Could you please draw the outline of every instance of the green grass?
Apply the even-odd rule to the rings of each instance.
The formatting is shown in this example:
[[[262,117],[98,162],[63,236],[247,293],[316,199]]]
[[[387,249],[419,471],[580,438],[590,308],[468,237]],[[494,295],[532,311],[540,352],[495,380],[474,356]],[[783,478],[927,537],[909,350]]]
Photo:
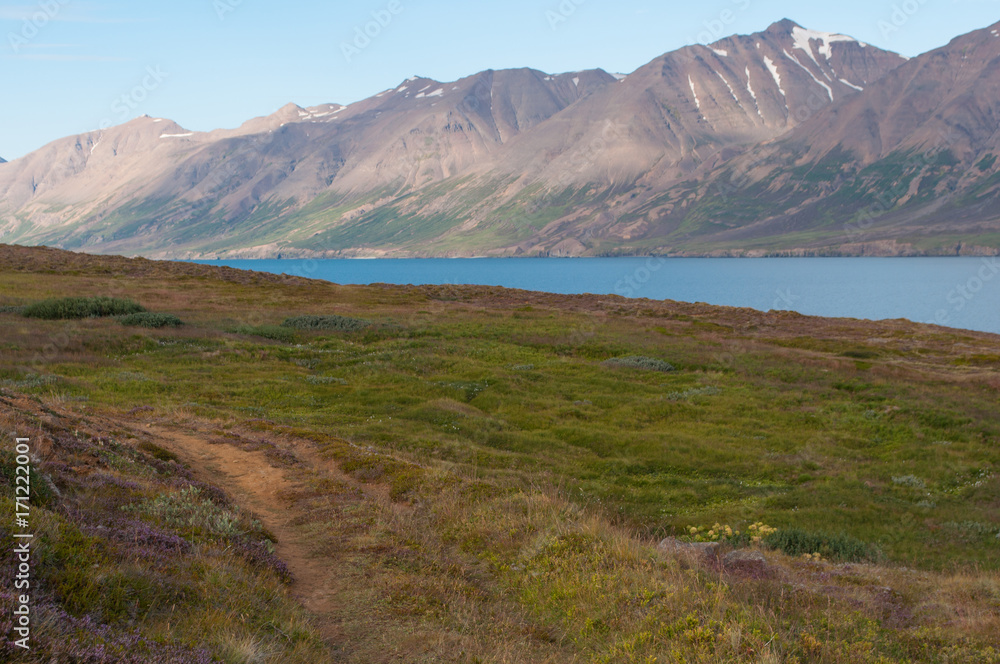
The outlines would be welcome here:
[[[185,327],[124,329],[112,320],[71,322],[24,319],[3,328],[9,368],[0,369],[0,386],[94,417],[148,408],[166,421],[196,424],[278,461],[291,441],[322,456],[323,463],[282,465],[301,474],[288,499],[297,524],[315,543],[315,557],[338,569],[346,661],[384,661],[416,642],[436,656],[468,661],[824,661],[829,662],[996,661],[997,540],[1000,491],[994,336],[960,332],[948,333],[900,322],[850,323],[607,297],[541,296],[484,287],[346,287],[327,284],[221,281],[208,267],[168,307],[184,316]],[[267,534],[237,507],[159,480],[164,469],[177,472],[169,449],[137,444],[94,449],[103,470],[141,479],[124,512],[212,552],[249,537],[266,547]],[[747,579],[653,553],[662,536],[688,537],[692,525],[723,523],[745,534],[729,543],[746,547],[748,525],[762,521],[778,529],[764,540],[775,575]],[[105,608],[93,582],[66,575],[64,587],[80,587],[81,605],[127,618],[129,596],[156,617],[173,590],[143,585],[124,572]],[[101,281],[56,271],[0,281],[0,299],[97,290]],[[170,577],[203,589],[184,609],[200,611],[219,598],[193,563]],[[55,569],[113,569],[106,561],[63,556]],[[163,274],[130,281],[141,302],[162,288]],[[345,319],[372,322],[344,335]],[[831,563],[795,560],[818,552]],[[231,323],[252,311],[253,326]],[[239,601],[264,601],[243,589]],[[332,319],[308,313],[338,310]],[[53,354],[44,349],[65,334]]]
[[[240,324],[230,328],[230,331],[239,335],[260,337],[276,341],[289,343],[295,340],[295,334],[294,330],[284,326],[271,324],[254,325],[244,324]]]
[[[992,154],[986,154],[976,165],[976,166],[980,172],[984,172],[988,170],[993,166],[997,159],[997,156]]]
[[[321,333],[299,347],[262,345],[254,337],[290,344],[296,330],[272,324],[227,328],[241,336],[222,340],[198,340],[197,326],[175,341],[117,352],[118,370],[166,380],[124,382],[73,362],[52,367],[71,384],[37,389],[80,391],[95,400],[129,408],[145,402],[162,409],[197,404],[196,413],[210,417],[254,416],[335,433],[398,454],[479,467],[479,473],[530,484],[540,472],[558,479],[584,501],[647,533],[671,533],[691,522],[767,520],[779,526],[811,528],[816,520],[884,549],[891,560],[939,568],[956,559],[989,564],[989,551],[911,526],[928,516],[891,478],[908,474],[925,477],[943,521],[972,520],[992,498],[979,487],[948,495],[943,490],[968,471],[1000,461],[987,443],[1000,433],[991,413],[989,389],[905,382],[885,376],[882,357],[901,358],[907,353],[890,344],[876,355],[856,342],[830,342],[828,360],[791,361],[766,350],[744,352],[720,365],[726,346],[700,338],[726,328],[614,315],[581,345],[571,332],[583,322],[571,315],[524,311],[517,320],[498,312],[481,311],[474,316],[416,314],[405,328],[350,340]],[[595,361],[631,356],[684,358],[675,371],[610,371]],[[853,357],[866,356],[873,368],[859,372]],[[672,336],[650,333],[665,323]],[[951,447],[930,446],[932,440],[951,440]],[[667,368],[646,359],[637,366]],[[244,358],[256,358],[248,374]]]
[[[649,371],[670,372],[675,370],[674,366],[662,360],[645,356],[627,356],[612,358],[605,361],[604,365],[610,367],[636,369]]]

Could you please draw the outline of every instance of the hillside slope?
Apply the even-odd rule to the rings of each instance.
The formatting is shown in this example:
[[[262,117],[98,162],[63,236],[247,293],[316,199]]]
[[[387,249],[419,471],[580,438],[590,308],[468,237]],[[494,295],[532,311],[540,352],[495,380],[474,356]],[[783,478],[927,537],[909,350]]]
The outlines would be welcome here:
[[[759,33],[669,52],[626,76],[595,70],[552,75],[530,69],[487,71],[447,84],[418,76],[351,106],[286,107],[234,130],[193,133],[167,120],[144,117],[107,130],[64,139],[0,167],[0,240],[163,257],[550,255],[769,253],[993,253],[1000,250],[1000,220],[996,211],[1000,123],[997,66],[1000,25],[971,33],[911,61],[846,36],[812,31],[786,19]]]
[[[895,320],[871,322],[608,296],[550,294],[471,286],[350,286],[232,269],[0,245],[0,426],[31,445],[32,648],[27,654],[0,640],[0,659],[38,664],[61,660],[114,664],[241,662],[288,664],[423,662],[811,662],[859,664],[948,661],[959,664],[997,663],[1000,592],[998,569],[1000,425],[996,417],[1000,337]],[[36,317],[51,294],[128,297],[183,324],[156,328],[107,317],[52,320]],[[17,459],[8,447],[0,453],[0,503],[13,512]],[[17,598],[0,591],[0,626],[9,635]],[[0,537],[24,530],[9,521],[0,525]],[[16,561],[8,555],[0,571],[13,576]]]
[[[822,246],[840,241],[847,245],[908,245],[915,251],[930,249],[946,253],[979,250],[990,253],[1000,248],[1000,56],[1000,23],[958,38],[946,46],[909,61],[893,71],[863,93],[821,111],[777,143],[727,165],[724,174],[713,174],[717,184],[737,179],[739,186],[729,190],[743,205],[748,198],[759,211],[756,223],[734,223],[732,229],[708,235],[701,241],[719,246],[754,246],[796,232],[804,246]],[[732,211],[707,201],[697,214],[717,222]]]

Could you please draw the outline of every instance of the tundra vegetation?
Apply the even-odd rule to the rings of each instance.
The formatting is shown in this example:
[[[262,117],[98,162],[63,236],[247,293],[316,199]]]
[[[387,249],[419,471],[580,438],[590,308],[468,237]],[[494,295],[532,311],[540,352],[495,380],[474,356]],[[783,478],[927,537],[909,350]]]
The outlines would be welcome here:
[[[605,296],[559,296],[483,287],[346,286],[225,269],[0,246],[0,421],[11,444],[15,435],[31,438],[34,533],[33,651],[17,654],[25,662],[832,662],[1000,662],[1000,480],[993,471],[1000,458],[1000,338],[898,321],[864,322]],[[13,457],[0,455],[0,509],[13,510]],[[689,547],[714,547],[719,558],[656,547],[667,536]],[[0,629],[8,634],[14,597],[8,584],[0,592]],[[731,550],[748,554],[763,554],[763,564],[728,566],[720,557]],[[0,578],[12,579],[11,557],[2,558]],[[1,658],[16,654],[6,641]]]

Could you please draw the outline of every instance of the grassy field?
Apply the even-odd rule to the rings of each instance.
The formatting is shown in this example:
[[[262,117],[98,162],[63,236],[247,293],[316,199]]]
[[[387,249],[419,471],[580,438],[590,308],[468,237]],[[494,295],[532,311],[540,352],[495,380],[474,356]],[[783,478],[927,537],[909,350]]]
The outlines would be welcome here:
[[[64,648],[96,648],[76,624],[87,619],[105,626],[109,644],[135,638],[179,649],[175,661],[276,662],[1000,662],[1000,481],[993,470],[1000,459],[1000,337],[893,321],[874,323],[604,296],[558,296],[482,287],[351,287],[202,266],[82,256],[51,250],[0,247],[0,408],[7,430],[40,440],[39,485],[53,491],[37,509],[42,637],[54,657]],[[75,311],[81,306],[39,302],[70,295],[128,299],[147,313],[61,320],[26,317],[32,310]],[[760,551],[767,561],[748,569],[656,546],[665,537],[722,540],[722,550]],[[777,531],[756,541],[748,526],[760,522]]]

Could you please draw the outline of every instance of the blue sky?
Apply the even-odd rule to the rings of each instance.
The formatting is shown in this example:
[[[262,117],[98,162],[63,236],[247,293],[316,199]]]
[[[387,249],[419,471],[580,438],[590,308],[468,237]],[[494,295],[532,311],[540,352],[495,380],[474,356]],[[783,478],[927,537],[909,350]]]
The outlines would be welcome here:
[[[529,66],[553,73],[595,67],[626,74],[657,56],[682,45],[757,31],[786,16],[812,29],[840,32],[911,57],[946,43],[954,36],[1000,21],[1000,0],[845,0],[809,3],[778,0],[707,0],[694,3],[656,0],[508,0],[503,3],[448,2],[433,0],[357,0],[350,2],[235,0],[164,0],[122,1],[40,0],[0,4],[0,154],[11,160],[56,139],[145,114],[173,119],[193,131],[235,126],[252,117],[269,114],[289,101],[305,106],[327,102],[350,103],[391,87],[415,73],[447,82],[484,69]],[[353,43],[365,26],[376,36]]]

